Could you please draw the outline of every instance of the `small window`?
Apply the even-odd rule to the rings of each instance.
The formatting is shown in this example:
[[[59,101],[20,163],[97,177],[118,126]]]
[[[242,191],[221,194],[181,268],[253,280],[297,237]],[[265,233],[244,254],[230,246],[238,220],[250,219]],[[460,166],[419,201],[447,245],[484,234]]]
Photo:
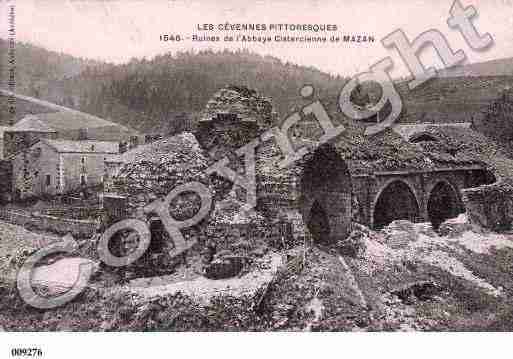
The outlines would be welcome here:
[[[85,164],[86,159],[84,158],[86,157],[82,157],[81,159],[81,163],[84,164]]]
[[[47,174],[46,177],[46,185],[47,187],[51,185],[51,175]]]
[[[83,173],[80,177],[80,182],[82,186],[86,185],[86,177]]]
[[[95,151],[95,145],[93,145],[95,144],[91,145],[91,151]]]

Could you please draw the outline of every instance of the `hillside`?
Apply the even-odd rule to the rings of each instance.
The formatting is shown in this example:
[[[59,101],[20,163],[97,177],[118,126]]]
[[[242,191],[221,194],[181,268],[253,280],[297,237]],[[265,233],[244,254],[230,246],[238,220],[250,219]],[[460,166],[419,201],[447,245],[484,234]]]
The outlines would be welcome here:
[[[403,99],[404,111],[400,122],[405,123],[432,122],[436,123],[469,122],[481,115],[482,111],[493,101],[497,99],[504,90],[513,87],[513,76],[504,76],[486,77],[479,76],[475,77],[449,77],[435,78],[411,91],[407,87],[407,83],[398,83],[398,91]]]
[[[24,304],[13,284],[17,270],[29,253],[55,239],[28,232],[19,227],[0,221],[0,227],[7,241],[0,249],[4,265],[0,267],[0,324],[9,331],[323,331],[512,331],[511,310],[513,245],[511,235],[474,232],[462,215],[447,225],[448,235],[441,236],[433,231],[429,224],[396,221],[378,232],[357,226],[353,232],[355,243],[361,244],[355,256],[342,255],[337,248],[313,247],[305,244],[284,250],[264,247],[251,270],[235,278],[212,280],[197,276],[192,269],[200,258],[191,256],[187,265],[178,266],[174,275],[142,280],[133,280],[123,285],[114,284],[101,268],[84,292],[71,302],[57,308],[45,311]],[[49,287],[49,293],[54,293],[59,285],[71,285],[81,257],[73,256],[43,267],[34,275]],[[21,231],[27,238],[18,250],[11,245]],[[61,280],[56,284],[48,281],[49,276]],[[277,265],[272,266],[266,258],[273,258]],[[63,271],[65,261],[70,264],[67,271]]]
[[[206,51],[197,53],[182,53],[158,56],[151,60],[136,60],[109,70],[81,75],[80,79],[73,79],[81,89],[80,82],[93,83],[93,78],[100,79],[97,89],[79,95],[81,109],[104,117],[110,115],[113,119],[124,118],[132,127],[145,131],[155,131],[170,133],[191,129],[190,124],[203,109],[209,98],[220,88],[229,84],[243,85],[255,89],[269,97],[280,114],[286,114],[295,106],[299,98],[299,90],[303,84],[313,84],[319,91],[321,96],[332,97],[336,95],[342,80],[321,72],[315,69],[284,63],[274,57],[264,57],[244,51],[240,52],[217,52]]]
[[[314,68],[295,65],[270,56],[261,56],[247,51],[229,52],[203,51],[160,55],[150,59],[135,59],[126,64],[116,65],[87,60],[53,52],[29,44],[17,44],[17,92],[81,110],[141,131],[166,135],[193,129],[208,99],[220,88],[230,84],[246,86],[257,90],[271,99],[280,119],[304,104],[298,93],[303,84],[312,84],[317,91],[316,96],[333,105],[333,110],[338,112],[336,105],[339,92],[348,78],[330,75]],[[504,90],[513,87],[513,59],[509,58],[464,66],[440,72],[438,77],[410,92],[406,82],[397,83],[404,105],[404,110],[399,122],[404,123],[435,122],[480,122],[491,103],[497,100]],[[17,119],[35,110],[31,107],[20,103],[18,107]],[[0,124],[7,124],[8,118],[2,110],[5,106],[0,105]],[[6,42],[0,39],[0,49],[5,48]],[[362,87],[372,93],[375,86]]]
[[[513,76],[513,58],[505,58],[477,63],[468,64],[456,67],[439,72],[438,77],[477,77],[485,77],[508,76]]]
[[[142,131],[167,134],[189,129],[196,118],[214,92],[228,84],[242,85],[256,89],[272,99],[279,113],[283,115],[290,112],[300,98],[299,90],[303,84],[313,84],[321,97],[335,98],[345,80],[322,72],[314,68],[285,63],[274,57],[257,55],[247,51],[231,52],[227,51],[221,52],[204,51],[195,53],[162,54],[150,60],[138,59],[118,66],[81,59],[45,50],[32,45],[18,44],[17,53],[17,92],[81,110]],[[6,45],[5,41],[0,41],[0,48]]]
[[[16,85],[15,92],[52,101],[64,106],[74,105],[74,100],[61,89],[59,84],[78,75],[89,67],[95,67],[101,65],[108,66],[100,62],[88,59],[78,58],[65,54],[51,51],[30,44],[16,43]],[[0,96],[0,124],[5,125],[12,121],[18,120],[28,113],[41,113],[50,112],[47,108],[22,101],[17,101],[16,105],[17,113],[14,118],[7,111],[7,101],[4,96]],[[0,38],[0,64],[4,66],[7,62],[7,41]],[[6,82],[9,77],[4,73],[0,73],[0,88],[8,89]],[[0,65],[0,71],[7,71],[7,67]]]
[[[22,43],[17,42],[15,50],[16,56],[16,91],[34,97],[47,96],[48,84],[77,76],[88,67],[97,66],[104,63],[88,59],[78,58],[65,54],[47,50],[30,44]],[[7,59],[3,57],[8,53],[8,42],[0,37],[0,51],[2,64],[6,64]],[[4,81],[7,77],[2,74],[1,80]],[[1,84],[2,87],[8,88],[3,82]]]

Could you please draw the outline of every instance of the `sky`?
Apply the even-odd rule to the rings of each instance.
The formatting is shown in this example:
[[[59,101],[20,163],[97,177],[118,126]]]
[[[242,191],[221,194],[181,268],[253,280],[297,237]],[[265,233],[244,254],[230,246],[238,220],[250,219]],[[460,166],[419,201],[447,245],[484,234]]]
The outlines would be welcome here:
[[[463,6],[474,5],[479,15],[472,20],[480,33],[490,33],[494,39],[494,45],[486,51],[477,52],[470,49],[459,32],[448,27],[446,23],[453,0],[438,0],[358,0],[329,1],[311,0],[276,0],[272,1],[214,0],[197,1],[169,0],[0,0],[0,12],[3,18],[0,22],[0,37],[6,38],[7,8],[10,4],[15,4],[16,14],[16,39],[72,55],[118,63],[126,62],[133,58],[150,58],[161,53],[211,48],[215,50],[245,48],[263,55],[273,55],[285,61],[318,68],[329,73],[350,76],[367,70],[369,66],[389,55],[395,62],[391,74],[395,77],[407,75],[406,68],[395,50],[384,48],[380,40],[395,29],[402,29],[411,40],[421,33],[430,29],[436,29],[445,35],[453,50],[463,49],[470,63],[513,56],[513,0],[462,0]],[[375,37],[375,43],[329,44],[316,45],[287,43],[206,43],[187,40],[179,42],[164,42],[159,39],[160,34],[202,35],[206,33],[197,30],[197,24],[215,24],[226,23],[295,23],[336,24],[338,28],[337,34],[367,34]],[[427,49],[421,54],[421,59],[438,67],[442,66],[432,49]],[[214,32],[209,34],[224,36],[226,33]]]

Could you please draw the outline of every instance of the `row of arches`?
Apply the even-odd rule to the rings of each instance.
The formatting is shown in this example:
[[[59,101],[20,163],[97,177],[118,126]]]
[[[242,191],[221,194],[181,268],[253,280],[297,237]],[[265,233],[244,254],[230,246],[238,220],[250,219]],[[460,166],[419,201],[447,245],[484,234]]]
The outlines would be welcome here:
[[[405,181],[399,180],[394,180],[386,186],[382,191],[378,193],[373,209],[373,223],[375,228],[381,228],[389,224],[394,220],[403,219],[413,222],[417,222],[422,219],[419,206],[419,201],[416,197],[413,190]],[[433,228],[437,229],[446,220],[454,217],[463,212],[463,206],[458,192],[454,186],[445,180],[439,180],[427,195],[427,219],[432,223]]]
[[[422,220],[418,201],[411,188],[403,180],[396,180],[387,185],[378,196],[373,207],[373,222],[374,228],[381,228],[391,223],[392,221],[402,219],[417,222]],[[428,196],[427,207],[428,220],[431,222],[434,229],[438,229],[441,224],[446,220],[454,217],[463,212],[463,207],[458,194],[453,186],[446,181],[440,181],[433,188]],[[326,241],[333,236],[332,230],[336,226],[337,217],[348,215],[348,211],[332,213],[333,207],[327,206],[325,201],[320,198],[315,198],[312,203],[308,214],[306,223],[310,232],[316,240],[322,241]],[[335,221],[329,220],[335,216]],[[347,222],[343,219],[339,219],[338,222],[342,221]]]
[[[320,151],[316,151],[311,159],[304,166],[301,181],[302,209],[304,222],[315,240],[321,242],[330,242],[346,238],[349,233],[352,216],[352,186],[351,177],[347,165],[333,148],[327,147]],[[424,220],[419,204],[421,203],[414,190],[407,181],[400,179],[395,179],[383,187],[376,196],[371,208],[372,214],[372,224],[374,228],[382,228],[395,220],[404,219],[413,222]],[[426,207],[428,219],[436,230],[445,220],[455,217],[464,210],[458,190],[447,180],[439,180],[428,193]]]

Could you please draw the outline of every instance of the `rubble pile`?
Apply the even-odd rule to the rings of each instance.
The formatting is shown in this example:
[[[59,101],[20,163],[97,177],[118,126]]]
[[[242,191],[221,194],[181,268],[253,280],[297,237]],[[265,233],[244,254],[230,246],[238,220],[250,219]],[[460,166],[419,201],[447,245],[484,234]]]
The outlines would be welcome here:
[[[365,243],[364,238],[369,236],[370,230],[366,227],[357,223],[353,223],[351,232],[347,238],[337,243],[336,246],[340,254],[354,258],[356,258],[361,255],[361,253],[365,251]]]
[[[426,141],[418,143],[411,143],[407,141],[391,129],[386,130],[369,138],[357,129],[351,129],[337,138],[335,146],[341,157],[347,161],[352,174],[367,173],[378,170],[432,169],[447,166],[466,166],[478,164],[489,163],[495,154],[499,154],[499,148],[484,136],[470,129],[433,126],[426,128],[426,132],[432,135],[438,141]]]
[[[500,152],[500,147],[484,135],[471,129],[463,128],[457,128],[449,126],[432,126],[426,128],[424,132],[437,140],[431,141],[421,142],[422,147],[427,151],[431,149],[427,146],[436,146],[438,152],[442,152],[448,154],[452,154],[454,158],[471,159],[469,158],[479,159],[483,155],[490,157]]]
[[[53,236],[42,235],[31,232],[22,227],[10,224],[4,222],[0,222],[0,239],[0,282],[14,282],[17,271],[22,265],[27,257],[39,249],[61,240],[60,238]]]
[[[180,293],[155,297],[149,300],[137,295],[125,292],[109,299],[108,307],[101,316],[112,319],[101,323],[101,330],[107,330],[124,331],[128,330],[135,331],[157,330],[162,331],[170,330],[175,331],[193,331],[200,327],[204,331],[245,331],[266,330],[267,326],[264,318],[251,309],[255,298],[251,296],[236,297],[221,295],[211,299],[210,304],[202,304]]]
[[[234,254],[246,256],[251,255],[260,256],[264,254],[268,246],[267,240],[271,235],[271,231],[272,227],[268,220],[254,210],[243,210],[243,204],[233,197],[229,197],[224,200],[216,203],[205,231],[207,238],[215,247],[216,251],[228,251]]]
[[[449,219],[442,223],[438,229],[438,233],[442,236],[446,236],[450,238],[457,237],[468,231],[476,230],[476,226],[474,226],[470,223],[466,214],[462,213],[455,218]]]
[[[123,165],[114,182],[115,189],[120,194],[128,196],[130,205],[135,207],[147,204],[153,200],[165,197],[174,187],[193,181],[199,181],[208,185],[209,181],[206,172],[207,160],[195,138],[191,133],[183,133],[151,144],[147,151],[139,152],[133,160]]]
[[[369,138],[360,131],[354,130],[349,134],[342,134],[334,145],[341,157],[346,160],[352,174],[361,173],[368,173],[377,170],[404,169],[414,169],[419,168],[434,167],[433,164],[426,161],[426,155],[419,150],[416,145],[408,142],[389,129]]]
[[[244,294],[243,290],[251,286],[238,283],[240,294],[218,292],[206,302],[196,300],[190,291],[209,289],[202,281],[210,281],[215,288],[222,288],[224,279],[210,280],[199,275],[188,284],[182,280],[183,290],[177,284],[176,291],[170,292],[151,286],[143,289],[152,295],[139,294],[125,286],[110,286],[102,289],[96,282],[72,302],[53,310],[45,311],[34,309],[23,303],[13,287],[0,286],[0,320],[6,330],[198,330],[209,331],[264,330],[351,330],[443,330],[472,328],[475,323],[472,318],[478,314],[480,329],[492,326],[506,328],[507,308],[511,305],[506,300],[511,287],[511,271],[504,268],[506,256],[511,256],[513,245],[504,235],[484,236],[468,231],[454,237],[441,237],[426,225],[398,221],[382,231],[374,232],[363,226],[354,226],[352,236],[362,247],[355,256],[342,253],[338,247],[320,248],[303,245],[281,251],[282,265],[269,282],[263,282],[255,292]],[[225,280],[231,284],[260,273],[254,271]],[[230,284],[230,290],[236,290],[235,285]]]

